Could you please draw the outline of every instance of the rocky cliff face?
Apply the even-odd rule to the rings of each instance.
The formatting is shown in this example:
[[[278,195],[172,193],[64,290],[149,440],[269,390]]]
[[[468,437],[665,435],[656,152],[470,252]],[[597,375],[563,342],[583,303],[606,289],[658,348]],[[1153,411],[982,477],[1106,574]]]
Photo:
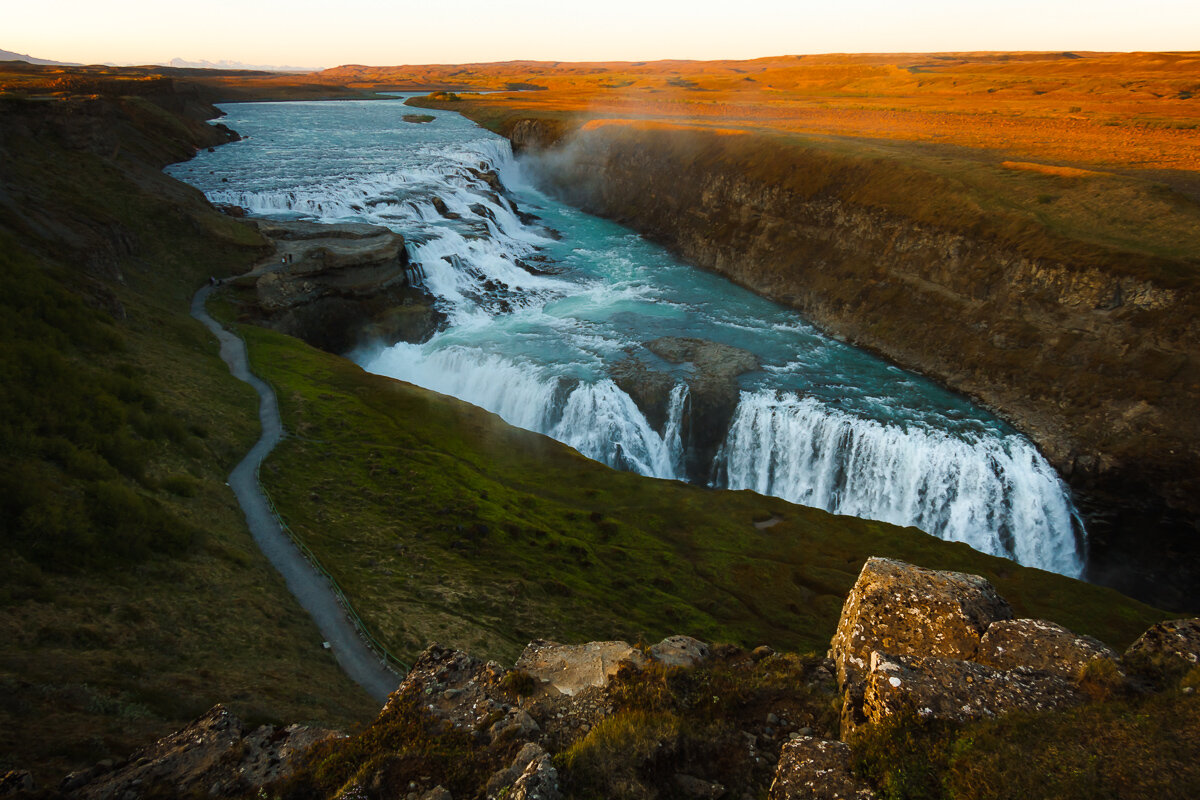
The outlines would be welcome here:
[[[543,154],[532,162],[568,200],[594,213],[618,219],[690,260],[800,311],[827,331],[981,400],[1032,437],[1077,491],[1093,540],[1092,577],[1162,603],[1184,607],[1195,598],[1196,573],[1179,574],[1180,553],[1196,554],[1200,488],[1200,326],[1193,294],[1113,266],[1120,256],[1077,247],[1060,259],[1017,236],[988,231],[985,222],[966,230],[908,218],[864,199],[872,193],[870,169],[829,152],[767,147],[752,160],[725,143],[735,137],[601,126],[563,136],[561,128],[525,119],[510,130],[515,150]],[[1132,565],[1149,549],[1156,555]]]
[[[433,308],[433,297],[414,283],[403,237],[383,227],[355,223],[327,224],[254,220],[252,224],[275,246],[275,252],[251,272],[237,280],[238,286],[253,287],[253,298],[245,298],[245,309],[258,323],[302,339],[316,347],[340,354],[367,343],[390,345],[402,340],[416,342],[427,340],[445,318]]]

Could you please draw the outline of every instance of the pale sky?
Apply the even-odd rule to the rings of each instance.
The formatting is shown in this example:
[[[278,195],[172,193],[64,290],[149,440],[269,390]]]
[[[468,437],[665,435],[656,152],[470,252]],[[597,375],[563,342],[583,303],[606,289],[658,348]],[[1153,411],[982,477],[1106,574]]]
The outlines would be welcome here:
[[[357,0],[341,3],[328,0],[208,0],[200,4],[160,0],[42,0],[9,3],[0,18],[0,48],[58,61],[93,63],[164,63],[172,58],[318,67],[352,63],[375,65],[482,62],[515,59],[566,60],[742,59],[773,55],[842,52],[914,52],[960,50],[1200,50],[1200,0],[1011,0],[1002,3],[973,0],[832,0],[820,3],[799,0],[615,0],[580,4],[559,0]]]

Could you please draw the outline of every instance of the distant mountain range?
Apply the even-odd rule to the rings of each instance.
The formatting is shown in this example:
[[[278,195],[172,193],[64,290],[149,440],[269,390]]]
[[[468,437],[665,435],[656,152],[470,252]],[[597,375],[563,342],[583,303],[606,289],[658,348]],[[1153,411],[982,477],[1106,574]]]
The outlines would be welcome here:
[[[249,70],[290,73],[304,73],[320,71],[321,67],[308,67],[269,65],[253,65],[227,60],[214,61],[202,60],[191,61],[180,58],[175,58],[162,65],[177,68],[188,68],[230,70]],[[80,66],[79,62],[64,62],[37,58],[29,55],[0,49],[0,61],[21,61],[39,65]]]
[[[13,60],[42,65],[80,66],[73,62],[63,62],[36,58],[28,55],[0,49],[0,61],[11,61]]]
[[[316,72],[322,68],[316,67],[307,67],[268,65],[252,65],[228,60],[212,61],[205,60],[191,61],[180,58],[174,58],[166,65],[177,68],[194,68],[232,70],[253,70],[275,72]]]

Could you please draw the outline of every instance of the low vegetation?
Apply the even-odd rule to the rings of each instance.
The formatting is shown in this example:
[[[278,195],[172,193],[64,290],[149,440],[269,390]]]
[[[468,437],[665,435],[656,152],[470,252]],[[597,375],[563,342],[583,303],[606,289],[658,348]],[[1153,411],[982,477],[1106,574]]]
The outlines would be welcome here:
[[[191,153],[193,122],[128,99],[110,104],[52,100],[5,103],[0,151],[4,167],[0,199],[0,365],[6,378],[0,385],[0,771],[30,767],[41,785],[53,784],[67,772],[106,758],[118,759],[223,701],[250,720],[312,720],[342,727],[369,717],[375,704],[342,675],[311,624],[253,543],[224,477],[258,435],[254,393],[230,377],[208,333],[188,316],[190,295],[210,275],[242,270],[262,247],[256,235],[211,210],[198,194],[160,175],[161,160]]]
[[[718,784],[728,796],[766,797],[782,747],[794,736],[837,737],[840,701],[825,659],[815,655],[749,653],[731,645],[717,645],[708,660],[691,669],[652,663],[641,669],[626,665],[589,701],[607,709],[592,725],[564,726],[539,740],[552,757],[562,794],[569,800],[601,797],[643,800],[715,793]],[[1200,732],[1200,699],[1189,689],[1200,677],[1134,668],[1119,693],[1064,711],[1019,713],[970,723],[924,720],[910,714],[858,729],[852,738],[853,770],[884,800],[959,800],[1146,797],[1187,800],[1200,788],[1200,767],[1194,758],[1195,738]],[[311,750],[293,777],[265,788],[258,796],[287,800],[341,796],[391,797],[417,786],[441,785],[457,797],[482,796],[491,776],[511,763],[523,741],[512,736],[484,736],[490,717],[476,731],[448,725],[424,709],[419,692],[400,694],[370,727],[347,740],[331,740]],[[534,705],[525,706],[550,725],[561,713]]]
[[[676,632],[748,646],[764,643],[795,650],[824,650],[833,632],[842,603],[867,556],[876,555],[986,575],[1024,616],[1049,618],[1122,648],[1162,614],[1106,589],[983,555],[964,545],[943,542],[913,529],[834,515],[748,492],[721,491],[613,471],[542,435],[511,428],[491,413],[410,385],[367,373],[351,363],[269,330],[242,326],[254,368],[276,387],[288,436],[264,464],[261,477],[288,523],[336,577],[373,631],[401,658],[411,658],[431,640],[510,662],[530,639],[655,641]],[[774,517],[783,521],[760,531],[753,522]]]
[[[1120,697],[1067,711],[1012,714],[1002,718],[965,725],[905,718],[865,729],[855,743],[858,773],[871,781],[885,800],[1075,799],[1160,797],[1187,800],[1200,791],[1200,764],[1195,757],[1195,742],[1200,733],[1200,698],[1177,688],[1147,697]]]

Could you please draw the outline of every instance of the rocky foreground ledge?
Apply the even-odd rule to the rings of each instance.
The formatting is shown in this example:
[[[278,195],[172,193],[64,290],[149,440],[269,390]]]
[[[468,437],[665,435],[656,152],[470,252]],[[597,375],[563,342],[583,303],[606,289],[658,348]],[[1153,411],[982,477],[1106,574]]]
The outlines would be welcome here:
[[[1037,715],[1111,701],[1172,695],[1179,704],[1194,706],[1200,659],[1200,619],[1159,622],[1120,655],[1102,643],[1043,620],[1014,619],[1011,607],[979,576],[928,570],[891,559],[868,559],[846,602],[828,657],[777,654],[764,645],[751,652],[674,635],[649,648],[616,641],[566,645],[540,640],[530,643],[511,669],[434,643],[424,651],[374,722],[356,737],[302,726],[246,728],[219,705],[188,727],[117,763],[66,776],[56,790],[36,793],[26,773],[10,772],[0,783],[0,794],[118,800],[162,796],[277,797],[552,800],[565,797],[696,798],[874,798],[880,789],[869,764],[872,735],[924,724],[963,725],[1020,712]],[[1194,764],[1172,775],[1167,796],[1187,796],[1199,781]],[[1063,742],[1064,747],[1088,747],[1088,742]]]

